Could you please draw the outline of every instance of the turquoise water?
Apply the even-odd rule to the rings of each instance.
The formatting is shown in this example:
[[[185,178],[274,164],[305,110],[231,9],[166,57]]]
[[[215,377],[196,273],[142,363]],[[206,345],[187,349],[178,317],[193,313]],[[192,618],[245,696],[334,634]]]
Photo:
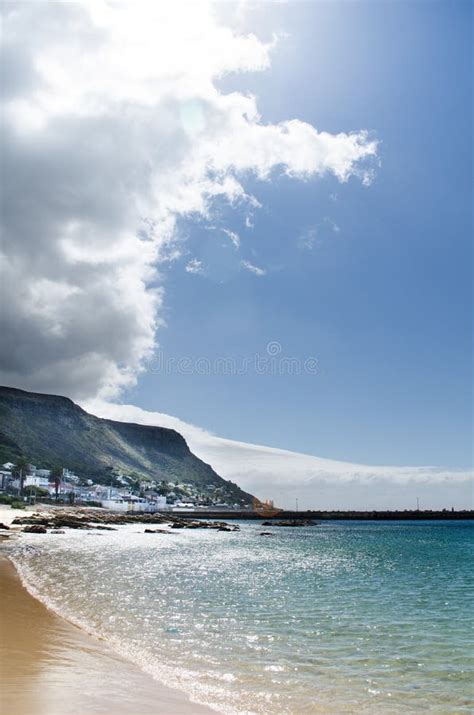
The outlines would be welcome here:
[[[88,534],[73,531],[65,535],[29,535],[13,556],[30,588],[57,611],[102,637],[161,681],[187,691],[195,701],[206,703],[225,713],[291,714],[316,713],[467,713],[473,710],[472,597],[472,566],[473,526],[466,522],[369,523],[342,522],[297,529],[266,528],[274,537],[260,536],[261,524],[241,523],[241,532],[189,531],[163,535],[144,535],[143,528],[131,524],[117,531]]]

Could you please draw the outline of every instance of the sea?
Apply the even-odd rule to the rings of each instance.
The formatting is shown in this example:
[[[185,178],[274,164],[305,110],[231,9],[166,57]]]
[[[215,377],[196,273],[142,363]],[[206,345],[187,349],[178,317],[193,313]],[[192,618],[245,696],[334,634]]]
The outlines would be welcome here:
[[[427,713],[457,714],[474,712],[473,593],[473,524],[465,521],[373,522],[340,521],[299,528],[266,527],[251,521],[239,523],[241,531],[175,530],[169,535],[144,533],[144,525],[130,524],[113,531],[70,531],[63,534],[25,534],[14,547],[12,557],[27,588],[53,610],[99,638],[161,682],[186,692],[191,699],[228,715],[296,715],[324,713]]]

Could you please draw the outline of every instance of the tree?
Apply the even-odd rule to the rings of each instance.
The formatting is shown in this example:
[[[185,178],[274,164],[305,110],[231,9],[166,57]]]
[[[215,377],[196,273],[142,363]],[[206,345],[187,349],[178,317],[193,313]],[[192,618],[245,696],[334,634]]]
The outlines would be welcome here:
[[[56,500],[58,499],[59,491],[63,472],[62,468],[58,467],[55,467],[52,472],[52,478],[54,482],[55,490],[55,496]]]
[[[20,457],[15,465],[13,472],[15,476],[18,476],[19,480],[19,494],[22,495],[23,491],[24,483],[27,473],[30,467],[28,460],[24,457]]]

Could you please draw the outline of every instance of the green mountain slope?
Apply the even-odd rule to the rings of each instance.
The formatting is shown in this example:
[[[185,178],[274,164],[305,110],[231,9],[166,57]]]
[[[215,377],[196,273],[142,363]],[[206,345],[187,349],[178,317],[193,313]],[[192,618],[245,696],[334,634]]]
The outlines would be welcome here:
[[[52,468],[59,465],[69,468],[83,478],[90,478],[100,483],[109,483],[112,472],[135,473],[157,480],[192,483],[204,488],[223,487],[226,493],[236,501],[250,503],[253,497],[242,490],[236,485],[223,479],[208,465],[191,453],[184,438],[175,430],[114,421],[98,418],[86,412],[68,398],[52,395],[33,393],[7,387],[0,387],[0,463],[16,460],[21,455],[33,463],[44,468]]]

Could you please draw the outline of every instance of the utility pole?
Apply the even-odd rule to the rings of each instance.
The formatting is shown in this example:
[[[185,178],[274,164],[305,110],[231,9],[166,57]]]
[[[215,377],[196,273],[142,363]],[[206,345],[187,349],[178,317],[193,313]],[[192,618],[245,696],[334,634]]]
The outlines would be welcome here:
[[[419,511],[419,497],[417,497],[417,511]]]

